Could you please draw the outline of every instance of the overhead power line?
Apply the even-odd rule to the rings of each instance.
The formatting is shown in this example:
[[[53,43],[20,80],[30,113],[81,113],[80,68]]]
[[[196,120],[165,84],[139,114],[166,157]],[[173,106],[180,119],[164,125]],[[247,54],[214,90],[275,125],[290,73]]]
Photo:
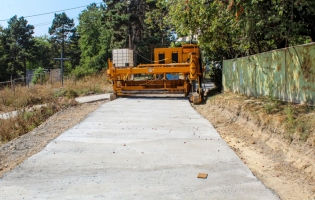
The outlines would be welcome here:
[[[62,10],[50,12],[46,13],[33,15],[23,17],[26,18],[27,18],[39,16],[51,14],[65,11],[77,9],[89,6],[90,5],[86,5],[84,6],[83,6],[72,8]],[[2,19],[4,20],[0,20],[0,22],[3,21],[7,21],[11,19]],[[101,4],[102,2],[98,3],[94,3],[97,4]]]
[[[41,23],[33,25],[35,28],[38,26],[51,25],[53,23],[51,22],[45,22]]]

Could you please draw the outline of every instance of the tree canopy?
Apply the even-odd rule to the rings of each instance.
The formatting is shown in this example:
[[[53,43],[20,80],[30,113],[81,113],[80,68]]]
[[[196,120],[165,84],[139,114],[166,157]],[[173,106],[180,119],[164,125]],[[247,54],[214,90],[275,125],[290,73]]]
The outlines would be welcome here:
[[[198,39],[203,48],[208,51],[208,56],[218,62],[224,58],[234,58],[242,56],[249,55],[309,42],[315,39],[314,34],[315,26],[314,22],[315,12],[315,2],[311,0],[298,1],[290,0],[285,1],[283,0],[202,0],[204,1],[188,0],[184,1],[180,0],[174,0],[170,1],[164,0],[160,0],[161,3],[169,8],[169,13],[163,20],[175,29],[180,34],[198,34]]]
[[[33,56],[32,52],[34,47],[35,42],[32,40],[34,32],[34,26],[28,24],[28,21],[23,18],[24,17],[17,18],[17,16],[13,16],[8,22],[8,27],[1,30],[1,35],[0,37],[3,55],[0,58],[4,64],[0,66],[4,70],[0,69],[7,75],[15,76],[20,73],[26,76],[26,68],[27,70],[26,62],[32,60]]]
[[[131,38],[132,48],[136,53],[138,63],[150,63],[153,56],[153,48],[179,46],[180,43],[174,44],[175,36],[197,35],[199,43],[207,60],[222,66],[223,59],[228,59],[255,54],[294,45],[308,43],[315,40],[315,1],[311,0],[298,1],[294,0],[123,0],[105,0],[99,4],[93,3],[86,7],[79,16],[79,25],[75,25],[73,20],[64,13],[55,14],[51,25],[48,30],[50,36],[34,37],[34,26],[28,24],[27,20],[22,17],[13,16],[8,22],[8,28],[0,27],[0,80],[8,80],[11,75],[15,77],[25,75],[26,69],[47,68],[60,68],[60,62],[52,59],[59,57],[63,47],[65,57],[70,57],[71,61],[64,63],[65,74],[74,73],[78,75],[96,72],[107,67],[107,60],[112,57],[112,49],[129,48],[129,23],[131,27]]]

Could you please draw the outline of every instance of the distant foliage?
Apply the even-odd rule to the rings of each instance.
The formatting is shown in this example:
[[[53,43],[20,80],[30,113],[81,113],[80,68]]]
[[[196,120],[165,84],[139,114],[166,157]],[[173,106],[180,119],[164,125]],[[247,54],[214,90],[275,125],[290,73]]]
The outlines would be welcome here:
[[[143,57],[137,56],[138,63],[150,63],[151,56],[153,56],[154,48],[169,46],[173,38],[172,33],[167,25],[162,26],[162,15],[161,11],[166,10],[165,6],[161,9],[157,7],[157,1],[133,0],[130,5],[130,12],[128,12],[128,7],[126,1],[110,0],[100,5],[92,4],[85,9],[79,16],[80,23],[78,29],[80,36],[79,44],[81,49],[81,55],[80,66],[73,72],[77,74],[90,73],[100,70],[108,66],[107,64],[108,60],[112,58],[112,49],[129,48],[129,18],[132,28],[132,49],[142,55]]]
[[[34,76],[32,78],[31,83],[36,84],[40,84],[38,83],[42,82],[42,84],[47,82],[48,80],[48,78],[43,68],[39,67],[38,69],[34,71]]]
[[[64,53],[64,58],[71,58],[71,60],[64,62],[64,71],[66,75],[76,68],[79,64],[81,55],[81,51],[79,46],[79,42],[80,36],[77,31],[77,28],[75,27],[74,20],[69,18],[64,12],[59,14],[55,14],[54,18],[52,22],[52,26],[49,29],[50,38],[49,41],[51,45],[51,51],[54,58],[60,58],[62,48]],[[54,61],[54,68],[60,68],[61,64],[60,61]]]
[[[206,51],[207,55],[221,62],[224,58],[229,59],[250,55],[294,45],[307,43],[315,40],[315,1],[311,0],[295,1],[272,0],[268,1],[262,0],[233,0],[225,1],[221,0],[205,1],[185,0],[187,1],[177,0],[160,0],[160,3],[168,8],[168,13],[164,18],[164,22],[168,24],[173,28],[181,35],[198,34],[198,39],[201,45]]]
[[[33,54],[35,41],[33,39],[34,30],[34,26],[29,24],[27,20],[22,17],[18,18],[15,14],[8,22],[8,28],[0,28],[0,69],[1,73],[0,77],[0,81],[6,81],[10,79],[10,76],[16,77],[20,74],[26,76],[27,62],[30,61],[30,62],[34,60]]]

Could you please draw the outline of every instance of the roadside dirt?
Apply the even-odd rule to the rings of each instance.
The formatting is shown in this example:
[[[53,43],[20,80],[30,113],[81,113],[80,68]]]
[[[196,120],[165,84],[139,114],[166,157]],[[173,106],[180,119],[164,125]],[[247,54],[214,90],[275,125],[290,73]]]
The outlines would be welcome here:
[[[251,170],[255,176],[261,180],[265,185],[279,195],[281,199],[287,200],[292,199],[315,199],[315,155],[314,146],[301,143],[288,142],[285,136],[285,130],[282,130],[277,127],[267,126],[261,121],[253,119],[252,115],[244,110],[243,107],[246,101],[234,101],[230,98],[235,94],[231,94],[228,101],[222,94],[218,94],[218,98],[214,97],[213,101],[208,101],[204,104],[198,105],[194,105],[195,109],[214,126],[221,136],[227,143]]]
[[[29,157],[41,151],[49,142],[57,137],[66,130],[72,127],[76,124],[83,120],[88,114],[96,110],[102,104],[107,102],[109,100],[92,103],[88,103],[73,107],[60,111],[51,117],[45,122],[30,132],[11,141],[0,146],[0,179],[6,172],[10,171],[20,164]]]

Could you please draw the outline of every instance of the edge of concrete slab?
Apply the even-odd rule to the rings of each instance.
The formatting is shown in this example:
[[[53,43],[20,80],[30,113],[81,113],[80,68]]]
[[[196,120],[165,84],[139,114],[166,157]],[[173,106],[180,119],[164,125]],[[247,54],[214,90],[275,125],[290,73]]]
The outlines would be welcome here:
[[[110,93],[106,93],[106,94],[97,95],[87,96],[75,98],[76,101],[80,103],[91,103],[99,101],[108,100],[110,99]]]

